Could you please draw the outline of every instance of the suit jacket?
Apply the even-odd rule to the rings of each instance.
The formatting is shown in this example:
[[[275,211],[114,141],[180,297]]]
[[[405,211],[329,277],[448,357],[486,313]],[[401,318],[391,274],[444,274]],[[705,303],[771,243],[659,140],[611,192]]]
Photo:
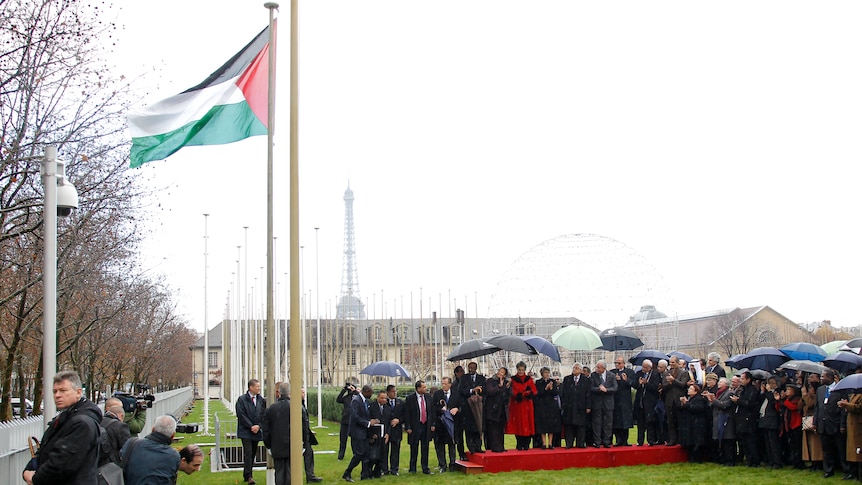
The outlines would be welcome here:
[[[447,402],[444,391],[442,389],[438,389],[432,396],[431,401],[433,404],[435,412],[435,416],[439,419],[443,412],[444,407],[449,410],[460,407],[460,398],[454,388],[450,388],[450,395]]]
[[[662,384],[662,392],[666,407],[681,408],[680,397],[686,396],[688,387],[687,384],[690,378],[688,370],[680,367],[673,371],[669,368],[666,372]],[[674,377],[673,382],[669,382],[666,378],[669,374]]]
[[[375,401],[369,404],[369,415],[371,419],[378,419],[383,426],[385,436],[390,434],[391,427],[390,423],[392,418],[392,409],[388,402],[382,405],[382,411],[380,404]]]
[[[822,385],[817,389],[817,405],[814,419],[818,434],[828,434],[835,435],[840,433],[842,429],[846,429],[846,412],[837,406],[838,401],[844,397],[844,394],[840,392],[831,392],[827,400],[826,395],[826,391],[828,386]]]
[[[420,433],[416,431],[425,426],[424,440],[430,441],[433,436],[433,431],[431,428],[436,426],[436,418],[430,394],[426,393],[420,396],[425,400],[426,418],[426,422],[422,425],[419,404],[419,394],[414,392],[407,396],[405,400],[405,413],[404,430],[414,430],[408,437],[408,443],[413,444],[419,442]]]
[[[273,457],[277,459],[289,458],[290,454],[290,399],[286,397],[280,399],[265,411],[261,423],[261,431],[264,444],[270,451]]]
[[[617,389],[617,384],[614,373],[607,371],[604,385],[608,392],[600,392],[599,387],[603,384],[602,375],[597,372],[593,372],[590,377],[592,396],[592,409],[600,409],[611,412],[614,408],[614,396]]]
[[[468,400],[472,395],[484,396],[484,388],[486,381],[485,376],[477,373],[475,376],[475,384],[470,374],[466,374],[461,377],[458,387],[463,409],[458,414],[463,414],[462,421],[465,431],[470,432],[478,432],[478,428],[476,419],[469,405]],[[479,394],[474,394],[473,390],[477,386],[483,388]]]
[[[648,380],[642,385],[639,383],[641,378],[646,376],[642,369],[636,373],[635,383],[636,391],[634,403],[634,410],[635,416],[642,416],[648,422],[656,421],[656,413],[655,408],[659,400],[659,391],[661,387],[662,379],[661,375],[654,370],[650,371]]]
[[[724,368],[719,364],[717,364],[717,365],[711,368],[712,367],[707,366],[704,371],[704,375],[705,375],[711,372],[716,374],[719,378],[724,377],[726,377],[726,372]]]
[[[587,423],[587,412],[591,407],[591,386],[590,377],[586,376],[580,375],[576,385],[574,375],[570,374],[563,379],[560,392],[562,407],[562,419],[564,424],[569,424],[579,426],[585,426]]]
[[[390,442],[397,441],[401,441],[403,437],[405,406],[404,400],[397,397],[394,400],[394,408],[390,400],[387,405],[390,406],[390,421],[386,423],[389,427],[389,436]],[[397,419],[400,421],[395,426],[391,426],[391,419]]]
[[[349,436],[354,440],[367,440],[368,436],[368,430],[370,423],[370,418],[369,406],[364,396],[360,393],[353,396],[349,406],[351,410]]]
[[[266,408],[266,403],[264,398],[259,395],[256,398],[256,403],[253,404],[251,397],[247,391],[237,399],[236,403],[237,427],[237,438],[244,439],[262,440],[262,434],[260,430],[256,433],[251,433],[251,427],[255,425],[261,426],[262,418]]]
[[[762,400],[758,389],[752,384],[744,386],[738,394],[739,398],[737,404],[734,419],[735,430],[740,433],[751,433],[756,431],[759,415],[759,411]]]

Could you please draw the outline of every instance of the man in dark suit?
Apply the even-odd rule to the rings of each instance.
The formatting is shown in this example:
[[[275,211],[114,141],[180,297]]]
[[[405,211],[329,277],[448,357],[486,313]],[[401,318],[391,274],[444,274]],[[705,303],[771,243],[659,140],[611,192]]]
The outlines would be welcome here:
[[[726,377],[726,372],[724,368],[720,365],[720,355],[716,352],[712,352],[708,354],[708,359],[707,364],[704,371],[704,375],[711,373],[715,373],[718,378]]]
[[[405,415],[404,428],[408,435],[408,442],[410,446],[410,473],[416,473],[417,456],[421,447],[421,466],[424,474],[431,474],[428,463],[429,443],[433,436],[436,420],[433,406],[424,381],[420,380],[415,383],[415,392],[408,395],[405,401]]]
[[[645,439],[650,446],[654,446],[658,443],[657,428],[657,416],[655,408],[659,399],[659,390],[661,386],[661,377],[659,373],[653,371],[653,363],[649,360],[643,360],[642,369],[636,373],[636,391],[634,403],[634,413],[638,427],[637,442],[638,446],[643,446]]]
[[[383,472],[395,476],[399,476],[400,456],[400,450],[403,434],[404,408],[404,401],[397,397],[397,389],[395,385],[388,385],[386,390],[388,402],[387,403],[390,408],[390,419],[388,423],[389,431],[389,439],[384,453],[388,455],[388,466],[384,462]]]
[[[596,363],[595,370],[591,375],[590,381],[592,394],[591,399],[591,409],[594,446],[598,447],[602,445],[606,448],[611,448],[614,404],[614,395],[617,390],[617,384],[615,376],[607,371],[605,361],[601,360]]]
[[[628,442],[629,429],[633,427],[634,421],[634,412],[632,398],[632,389],[637,386],[637,380],[635,372],[631,369],[625,367],[625,359],[618,355],[615,359],[615,369],[609,370],[615,377],[617,385],[617,390],[614,394],[613,429],[615,440],[615,446],[631,446]]]
[[[590,379],[583,375],[582,364],[576,361],[573,366],[572,373],[564,378],[560,392],[562,407],[562,419],[567,448],[572,448],[576,443],[578,448],[585,448],[586,427],[590,425],[589,416],[591,409],[591,392]]]
[[[753,385],[751,372],[745,371],[740,376],[740,388],[737,394],[730,398],[736,405],[734,420],[735,431],[749,467],[758,467],[760,463],[757,442],[757,426],[761,404],[760,391]]]
[[[673,446],[678,444],[678,428],[680,412],[682,405],[680,398],[686,396],[689,383],[691,379],[687,369],[681,366],[678,357],[672,356],[669,361],[669,367],[664,376],[662,395],[664,400],[667,425],[667,432],[668,446]]]
[[[454,416],[454,442],[459,459],[466,460],[464,441],[463,413],[460,413]],[[454,368],[454,377],[452,381],[452,392],[460,398],[461,394],[460,389],[460,379],[464,376],[465,372],[464,368],[459,365]]]
[[[290,414],[289,383],[283,382],[278,385],[277,402],[271,406],[264,412],[261,422],[261,428],[263,441],[273,457],[276,485],[290,484]]]
[[[379,424],[379,420],[370,418],[369,405],[367,399],[371,397],[373,390],[371,386],[366,384],[362,388],[360,394],[354,396],[351,402],[350,430],[351,446],[353,455],[342,477],[347,482],[354,482],[351,476],[352,471],[356,466],[361,464],[361,479],[367,479],[371,478],[369,455],[368,431],[371,426]]]
[[[432,397],[432,402],[435,410],[435,414],[437,425],[437,430],[435,433],[435,448],[438,460],[438,465],[441,472],[445,472],[448,470],[454,471],[455,467],[454,418],[459,412],[459,397],[453,391],[451,378],[447,377],[443,377],[441,381],[442,388],[436,391]],[[451,435],[443,420],[452,417],[453,432]],[[448,448],[448,463],[447,460],[447,446]]]
[[[339,444],[339,449],[337,457],[338,460],[343,460],[345,455],[350,425],[350,404],[354,396],[358,394],[357,388],[348,382],[342,389],[336,399],[336,402],[340,403],[343,407],[340,425]]]
[[[255,484],[252,474],[255,458],[259,443],[262,439],[261,422],[266,406],[265,399],[260,395],[261,385],[257,379],[250,379],[247,384],[248,391],[239,397],[236,403],[237,429],[237,436],[241,439],[243,452],[243,480],[249,484]]]
[[[477,373],[477,365],[475,361],[468,364],[468,373],[463,376],[459,382],[459,391],[463,410],[462,415],[462,422],[465,435],[465,439],[469,452],[474,453],[483,453],[482,446],[481,421],[481,416],[477,419],[469,405],[470,399],[474,398],[479,400],[483,399],[484,386],[486,381],[485,376]]]
[[[370,450],[370,470],[373,478],[381,478],[388,470],[387,444],[390,437],[390,426],[392,411],[388,403],[387,394],[385,390],[377,391],[376,399],[370,405],[369,410],[369,414],[372,419],[378,420],[380,424],[371,427],[370,431],[371,435],[369,440]]]
[[[847,412],[839,407],[838,403],[844,397],[841,392],[832,392],[836,384],[835,373],[832,369],[826,369],[821,374],[821,385],[817,390],[817,401],[814,421],[817,433],[820,437],[823,454],[823,461],[824,479],[834,475],[836,464],[840,464],[843,474],[843,479],[848,480],[854,478],[846,458],[847,432]]]

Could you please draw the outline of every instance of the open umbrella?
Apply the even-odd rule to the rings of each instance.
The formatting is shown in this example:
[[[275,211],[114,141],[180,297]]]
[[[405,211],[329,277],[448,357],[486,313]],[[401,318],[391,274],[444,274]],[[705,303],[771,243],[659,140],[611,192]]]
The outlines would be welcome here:
[[[747,371],[751,373],[753,379],[758,380],[766,380],[770,377],[772,377],[771,373],[764,370],[758,369],[754,369],[743,368],[734,373],[734,375],[738,376]]]
[[[862,357],[854,353],[850,352],[839,351],[827,357],[823,362],[824,365],[833,369],[837,370],[843,374],[847,374],[853,372],[857,368],[862,366]]]
[[[480,338],[466,341],[454,348],[446,359],[449,361],[455,361],[473,358],[497,352],[501,350],[501,349],[485,341],[485,339]]]
[[[534,349],[538,353],[546,355],[556,362],[560,362],[561,360],[559,352],[553,343],[541,337],[532,335],[519,336],[523,340]]]
[[[736,362],[736,367],[746,367],[750,369],[758,369],[768,371],[772,371],[785,362],[792,359],[782,352],[773,347],[760,347],[755,349],[740,357]]]
[[[605,330],[598,334],[603,344],[600,348],[608,351],[629,350],[633,350],[644,345],[642,340],[632,331],[623,327],[615,327]]]
[[[807,360],[790,360],[780,365],[777,369],[782,369],[791,370],[799,372],[813,373],[820,374],[826,367],[817,363]]]
[[[852,351],[857,354],[862,353],[862,338],[855,338],[845,342],[839,349],[840,350]]]
[[[666,360],[668,359],[668,355],[662,352],[655,350],[651,350],[647,349],[639,352],[630,358],[629,362],[636,366],[641,366],[644,360],[648,359],[651,360],[654,366],[658,363],[658,361],[663,359]]]
[[[582,350],[586,351],[596,349],[602,346],[602,342],[597,333],[590,328],[574,325],[568,325],[554,332],[551,338],[552,342],[569,350]]]
[[[779,349],[779,350],[795,360],[806,360],[814,362],[819,362],[825,359],[829,355],[820,347],[814,344],[805,342],[796,342],[785,345]]]
[[[679,351],[673,351],[668,354],[670,358],[671,357],[675,356],[679,359],[683,360],[687,363],[691,363],[694,359],[693,357],[683,352]]]
[[[398,363],[390,361],[378,361],[367,366],[359,372],[363,374],[374,376],[378,376],[401,377],[406,379],[410,379],[409,373]]]
[[[833,389],[833,391],[844,391],[850,394],[855,394],[862,393],[862,374],[852,374],[840,380]]]
[[[737,361],[742,357],[746,354],[737,354],[732,356],[725,360],[725,364],[733,368],[739,368],[742,367],[737,365]]]
[[[536,349],[532,347],[522,339],[516,336],[510,335],[495,335],[493,336],[484,338],[486,342],[497,347],[502,350],[532,355],[538,354],[537,353]]]
[[[839,351],[842,346],[848,341],[846,340],[836,340],[827,343],[820,346],[827,354],[827,355],[831,355]]]

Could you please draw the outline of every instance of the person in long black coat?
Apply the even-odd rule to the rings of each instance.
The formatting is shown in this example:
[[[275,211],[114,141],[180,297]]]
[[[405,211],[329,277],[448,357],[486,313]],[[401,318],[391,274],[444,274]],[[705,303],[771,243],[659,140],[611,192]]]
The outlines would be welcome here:
[[[749,468],[759,466],[759,456],[756,437],[757,424],[761,402],[760,391],[753,385],[751,372],[745,371],[740,375],[741,385],[737,395],[732,395],[731,399],[736,405],[734,417],[734,427]]]
[[[482,453],[482,436],[480,430],[481,421],[477,424],[476,417],[469,405],[470,397],[477,396],[479,400],[484,398],[484,387],[486,380],[485,376],[477,372],[478,366],[476,362],[470,362],[468,365],[468,373],[461,377],[458,386],[463,409],[462,416],[462,423],[465,434],[465,440],[469,453]]]
[[[560,386],[558,381],[550,377],[550,368],[544,367],[540,370],[541,378],[535,382],[537,390],[537,395],[534,401],[534,409],[535,417],[534,421],[536,434],[541,436],[542,441],[541,446],[546,449],[553,449],[553,435],[560,433],[562,428],[561,413],[561,407],[559,403],[559,390]]]
[[[386,391],[382,390],[377,392],[377,396],[369,406],[369,414],[372,419],[378,419],[379,425],[370,427],[369,446],[369,453],[370,471],[372,478],[380,478],[388,468],[387,465],[388,457],[386,453],[387,448],[386,446],[389,440],[390,426],[392,411],[389,405]]]
[[[350,413],[351,415],[350,404],[352,399],[359,391],[351,383],[346,383],[336,398],[336,402],[342,405],[342,415],[340,423],[339,447],[337,459],[342,461],[344,458],[348,441],[350,422]]]
[[[279,383],[278,394],[276,403],[266,409],[261,420],[262,439],[265,445],[269,449],[273,459],[275,471],[275,481],[277,485],[290,483],[290,401],[289,396],[290,390],[288,382]]]
[[[586,430],[591,424],[589,417],[591,401],[590,382],[588,376],[583,375],[582,365],[577,362],[573,366],[572,373],[564,378],[560,390],[562,409],[562,420],[567,448],[571,448],[576,444],[580,448],[586,448]]]
[[[682,399],[681,404],[680,435],[681,443],[687,449],[689,462],[698,463],[703,462],[703,449],[707,444],[709,435],[707,415],[711,413],[708,400],[701,392],[701,388],[697,384],[693,384],[688,387],[687,396]]]
[[[459,397],[452,387],[452,382],[450,377],[443,377],[441,380],[442,388],[435,391],[431,398],[435,411],[437,426],[434,440],[436,453],[438,460],[438,465],[441,472],[451,471],[455,471],[455,459],[456,455],[454,439],[454,420],[460,410]],[[444,420],[449,419],[447,418],[452,417],[453,433],[450,433]]]
[[[638,446],[642,446],[646,442],[650,446],[655,446],[658,441],[657,431],[658,417],[655,408],[660,398],[659,393],[661,386],[661,374],[653,370],[653,363],[649,360],[644,360],[640,371],[635,374],[636,390],[633,406],[633,413],[638,426],[637,439]]]
[[[508,420],[507,409],[511,393],[511,384],[508,378],[508,370],[502,366],[495,375],[485,381],[485,389],[486,393],[484,405],[484,419],[485,443],[486,449],[495,452],[506,452],[504,445],[504,431]]]
[[[628,442],[629,430],[634,426],[634,414],[632,398],[632,389],[637,383],[636,375],[634,371],[625,367],[625,361],[623,357],[615,357],[615,369],[610,371],[615,377],[617,385],[617,390],[614,396],[613,427],[613,432],[615,439],[615,446],[631,446]]]
[[[468,409],[460,409],[458,414],[454,415],[454,440],[455,446],[459,459],[466,461],[464,442],[463,411],[468,411]],[[461,397],[460,386],[460,379],[464,376],[465,372],[463,367],[459,365],[454,368],[454,377],[452,381],[452,389],[455,394],[459,396],[459,402]]]
[[[823,467],[825,479],[833,475],[837,465],[841,467],[845,477],[852,476],[849,465],[846,459],[846,411],[838,407],[838,402],[845,396],[838,392],[831,392],[836,383],[835,372],[831,369],[826,369],[821,374],[821,384],[817,389],[817,404],[814,421],[817,433],[820,437],[823,454]]]
[[[248,391],[240,396],[237,400],[235,407],[237,419],[237,437],[241,439],[243,454],[243,480],[248,483],[254,483],[252,473],[259,442],[262,440],[262,434],[260,430],[261,420],[266,408],[266,400],[260,395],[261,387],[260,381],[256,379],[250,379],[247,384]]]
[[[353,482],[351,475],[353,469],[361,463],[361,479],[367,479],[371,478],[369,455],[370,449],[368,439],[368,430],[372,425],[380,424],[378,420],[370,417],[368,399],[372,396],[373,390],[371,386],[366,384],[362,388],[360,394],[354,396],[351,402],[350,433],[353,456],[342,476],[345,481]]]

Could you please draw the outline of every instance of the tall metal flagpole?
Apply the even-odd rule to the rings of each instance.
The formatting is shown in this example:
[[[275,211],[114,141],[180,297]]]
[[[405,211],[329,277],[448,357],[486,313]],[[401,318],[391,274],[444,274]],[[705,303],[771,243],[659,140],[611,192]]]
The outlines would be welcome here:
[[[320,312],[319,303],[319,242],[318,237],[319,231],[319,227],[315,227],[315,241],[316,291],[316,314],[317,326],[316,330],[317,372],[317,405],[318,423],[317,428],[323,428],[322,421],[322,399],[321,384],[322,380],[321,343]]]
[[[263,5],[269,10],[268,86],[267,155],[267,232],[266,236],[267,254],[266,299],[266,369],[265,378],[267,397],[274,401],[276,393],[275,384],[277,376],[274,372],[276,355],[275,326],[273,314],[273,146],[275,99],[275,63],[276,47],[275,14],[278,4],[273,2],[268,2]],[[267,455],[267,483],[270,483],[270,478],[274,479],[274,465],[271,455]],[[295,426],[301,427],[301,421],[291,419],[291,429]],[[291,442],[300,443],[301,439],[295,441],[291,435]],[[301,483],[301,479],[294,479],[294,483]],[[301,452],[301,447],[297,446],[295,450]],[[299,402],[298,398],[292,402]]]
[[[290,407],[291,438],[291,443],[302,443],[302,423],[300,402],[303,385],[302,353],[298,347],[301,343],[301,330],[299,322],[299,284],[300,272],[299,249],[299,156],[298,144],[299,118],[298,114],[299,94],[298,43],[298,8],[299,0],[291,0],[290,59],[290,215],[290,262],[291,292],[290,341],[294,351],[290,351],[290,364],[291,402],[298,404]],[[291,482],[298,484],[302,483],[303,468],[302,446],[296,446],[291,448]]]
[[[205,227],[204,242],[204,286],[204,348],[203,363],[202,367],[203,371],[203,388],[204,410],[204,426],[203,435],[210,435],[209,430],[209,345],[208,332],[209,334],[208,322],[207,279],[208,238],[207,223],[209,214],[204,214]]]

